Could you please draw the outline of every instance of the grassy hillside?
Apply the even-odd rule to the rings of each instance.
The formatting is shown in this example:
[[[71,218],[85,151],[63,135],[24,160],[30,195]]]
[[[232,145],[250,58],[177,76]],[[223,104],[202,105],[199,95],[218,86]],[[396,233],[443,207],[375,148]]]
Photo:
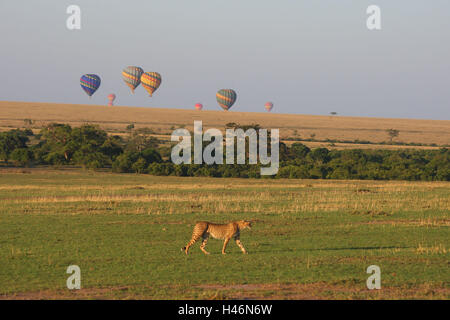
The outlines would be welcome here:
[[[211,111],[207,110],[199,111],[194,110],[128,107],[112,107],[89,105],[79,105],[40,103],[10,102],[0,101],[0,131],[8,130],[12,128],[27,127],[38,129],[51,122],[67,123],[76,126],[86,123],[93,123],[98,124],[110,133],[120,134],[126,132],[126,126],[132,123],[138,128],[151,128],[154,134],[166,139],[173,129],[181,127],[192,128],[194,120],[202,120],[205,128],[213,127],[218,128],[224,128],[227,123],[233,122],[241,124],[249,124],[256,123],[266,128],[280,128],[281,139],[296,140],[312,139],[316,141],[304,143],[312,147],[323,146],[333,148],[404,148],[404,146],[380,146],[375,144],[390,141],[386,130],[393,128],[399,130],[399,136],[393,140],[400,142],[442,146],[450,144],[450,121],[442,120],[420,120],[352,117],[299,115],[290,114]],[[320,142],[327,139],[341,141],[369,141],[376,145]],[[25,124],[25,119],[33,120],[33,124]]]

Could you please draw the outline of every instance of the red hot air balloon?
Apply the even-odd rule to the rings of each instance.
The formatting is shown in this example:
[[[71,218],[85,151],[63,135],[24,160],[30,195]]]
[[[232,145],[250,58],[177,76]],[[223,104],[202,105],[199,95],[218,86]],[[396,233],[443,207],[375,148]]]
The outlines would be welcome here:
[[[114,94],[109,94],[108,97],[109,103],[108,101],[108,106],[113,106],[113,103],[116,97],[116,95]]]
[[[265,109],[269,112],[273,109],[273,103],[271,102],[267,102],[265,105]]]
[[[195,109],[198,110],[202,110],[203,106],[201,103],[197,103],[195,106]]]

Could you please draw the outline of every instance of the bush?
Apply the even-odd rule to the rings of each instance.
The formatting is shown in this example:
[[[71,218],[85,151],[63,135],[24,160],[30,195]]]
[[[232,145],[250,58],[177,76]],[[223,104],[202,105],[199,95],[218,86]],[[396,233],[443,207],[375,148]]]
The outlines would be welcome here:
[[[151,163],[157,162],[158,163],[162,162],[162,159],[160,154],[155,149],[151,148],[147,148],[141,152],[141,157],[145,160],[147,165]]]
[[[143,173],[147,171],[147,162],[143,157],[139,157],[137,161],[132,164],[131,168],[134,172],[139,173]]]
[[[188,166],[183,164],[179,165],[174,165],[174,169],[173,174],[176,176],[187,176],[188,170]]]
[[[305,158],[307,155],[311,150],[306,146],[300,143],[294,143],[293,145],[292,143],[290,150],[292,151],[290,152],[293,158]]]
[[[168,176],[175,172],[173,163],[152,163],[148,166],[147,170],[149,174],[159,176]]]
[[[81,151],[75,153],[73,158],[75,163],[80,165],[84,168],[91,169],[97,169],[105,167],[107,165],[111,164],[110,160],[107,156],[100,152],[85,153]]]
[[[33,154],[33,152],[27,148],[18,148],[11,152],[10,157],[10,158],[14,163],[15,165],[20,166],[29,166],[33,160],[34,159]]]
[[[113,162],[112,167],[113,172],[121,173],[125,173],[133,171],[132,170],[133,163],[137,160],[137,154],[133,153],[124,153],[116,157],[115,161]]]
[[[12,152],[16,149],[22,148],[26,148],[29,138],[32,134],[31,130],[27,129],[28,130],[21,130],[15,129],[9,131],[0,133],[0,160],[8,161],[10,157]]]

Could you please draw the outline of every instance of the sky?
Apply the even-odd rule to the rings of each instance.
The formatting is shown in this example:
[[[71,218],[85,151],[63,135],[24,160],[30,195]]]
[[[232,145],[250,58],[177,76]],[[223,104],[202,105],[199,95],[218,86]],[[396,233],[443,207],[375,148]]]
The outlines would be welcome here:
[[[107,94],[117,94],[115,105],[130,106],[193,109],[196,103],[203,103],[205,110],[220,110],[214,95],[219,89],[230,88],[237,92],[238,98],[231,111],[264,112],[264,104],[271,100],[274,104],[273,113],[328,115],[331,111],[346,116],[437,119],[450,120],[450,0],[339,0],[132,0],[128,1],[118,0],[1,0],[0,5],[0,69],[1,75],[0,100],[107,105]],[[140,85],[134,96],[122,80],[121,71],[128,66],[140,66],[147,72],[156,71],[162,75],[162,83],[151,99]],[[98,74],[102,80],[101,86],[91,99],[80,89],[79,78],[86,73]],[[378,5],[381,9],[381,30],[369,31],[366,25],[368,5]],[[81,9],[81,30],[69,30],[66,26],[68,5],[78,5]]]

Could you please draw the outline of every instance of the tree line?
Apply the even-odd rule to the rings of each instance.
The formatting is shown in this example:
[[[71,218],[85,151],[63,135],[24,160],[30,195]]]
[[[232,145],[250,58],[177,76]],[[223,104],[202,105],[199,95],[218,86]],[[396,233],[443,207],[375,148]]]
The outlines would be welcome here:
[[[173,164],[170,159],[171,146],[165,145],[142,129],[133,130],[126,136],[108,135],[105,131],[94,125],[84,125],[72,128],[70,125],[53,123],[45,127],[37,135],[28,129],[16,129],[0,133],[0,158],[2,165],[24,167],[43,165],[60,166],[68,165],[79,166],[88,169],[107,169],[120,173],[137,173],[167,176],[186,176],[260,178],[260,165],[207,165],[203,164],[177,165]],[[403,180],[450,181],[450,148],[443,148],[436,150],[420,150],[416,149],[400,150],[378,150],[374,149],[330,150],[326,148],[311,149],[300,143],[295,143],[289,146],[280,142],[280,167],[276,176],[263,178],[337,179]],[[250,126],[242,126],[244,130]]]

